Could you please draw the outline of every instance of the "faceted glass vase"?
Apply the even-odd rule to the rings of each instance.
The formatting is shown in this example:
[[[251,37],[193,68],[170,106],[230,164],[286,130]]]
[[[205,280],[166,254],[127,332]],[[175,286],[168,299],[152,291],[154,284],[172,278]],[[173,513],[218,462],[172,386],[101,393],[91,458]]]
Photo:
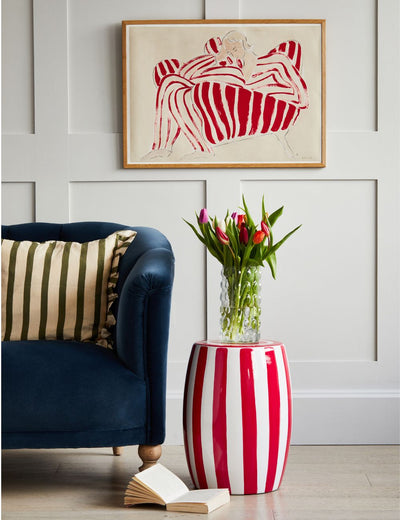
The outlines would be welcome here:
[[[261,267],[257,266],[248,267],[244,269],[237,269],[233,267],[227,267],[223,266],[221,273],[220,316],[220,339],[225,342],[240,343],[251,343],[258,342],[260,338],[260,325],[261,307],[260,294],[261,286],[260,282],[261,278]]]

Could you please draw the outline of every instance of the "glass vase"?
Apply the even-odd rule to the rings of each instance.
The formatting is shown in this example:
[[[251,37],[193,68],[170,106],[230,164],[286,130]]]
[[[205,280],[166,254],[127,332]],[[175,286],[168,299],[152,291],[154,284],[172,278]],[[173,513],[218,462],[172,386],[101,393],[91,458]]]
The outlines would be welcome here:
[[[239,269],[232,267],[227,267],[223,266],[221,274],[220,315],[220,340],[233,343],[251,343],[258,342],[260,338],[260,314],[261,316],[260,293],[261,267],[256,266]]]

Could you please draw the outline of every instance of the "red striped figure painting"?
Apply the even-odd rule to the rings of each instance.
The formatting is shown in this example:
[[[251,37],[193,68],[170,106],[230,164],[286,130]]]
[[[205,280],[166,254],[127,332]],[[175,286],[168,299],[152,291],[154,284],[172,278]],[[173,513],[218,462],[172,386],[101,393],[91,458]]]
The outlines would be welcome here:
[[[275,133],[291,158],[294,154],[286,140],[286,133],[295,123],[301,111],[309,108],[307,86],[301,75],[301,44],[295,40],[283,42],[263,56],[257,57],[244,34],[238,31],[231,31],[222,38],[216,36],[205,43],[206,54],[194,58],[182,64],[176,59],[167,59],[155,65],[154,78],[157,89],[153,149],[144,159],[149,160],[167,157],[171,154],[174,143],[182,135],[190,144],[195,154],[187,159],[199,158],[207,162],[207,156],[213,153],[214,147],[236,139],[250,138],[256,135]]]
[[[141,33],[130,46],[125,42],[128,56],[125,60],[125,109],[132,107],[132,121],[126,113],[125,132],[125,146],[132,144],[136,162],[141,165],[202,164],[222,166],[226,163],[236,166],[262,160],[263,166],[270,162],[288,166],[297,162],[321,164],[322,158],[322,49],[312,47],[317,33],[321,45],[321,27],[310,24],[314,30],[311,38],[302,37],[305,31],[280,30],[268,25],[265,29],[269,36],[265,41],[252,26],[206,25],[207,31],[202,31],[196,39],[196,26],[189,42],[179,36],[185,28],[177,24],[172,32],[163,36],[165,51],[159,50],[151,39],[146,40],[149,52],[147,61],[137,55],[138,42],[148,35]],[[137,84],[147,85],[143,100],[135,94],[138,90]],[[312,71],[311,65],[314,60],[317,64],[317,71]],[[135,115],[139,119],[143,124],[135,123]],[[129,159],[125,150],[125,167]],[[128,63],[133,63],[130,73]],[[151,136],[148,129],[151,122]]]

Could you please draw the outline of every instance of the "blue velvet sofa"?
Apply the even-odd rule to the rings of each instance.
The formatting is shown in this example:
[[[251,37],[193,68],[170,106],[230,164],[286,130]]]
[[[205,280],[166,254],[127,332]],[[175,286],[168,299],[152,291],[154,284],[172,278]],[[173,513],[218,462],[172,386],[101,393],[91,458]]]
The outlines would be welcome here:
[[[145,467],[160,456],[165,434],[166,375],[171,295],[174,273],[174,257],[170,244],[164,235],[152,228],[126,226],[114,223],[98,222],[80,222],[65,224],[36,223],[2,226],[2,237],[16,241],[26,240],[41,242],[52,240],[86,242],[103,238],[120,229],[134,229],[138,234],[120,261],[117,289],[118,297],[115,303],[116,326],[113,331],[115,344],[113,351],[88,342],[60,341],[6,341],[2,343],[2,447],[6,449],[23,448],[47,448],[114,447],[114,453],[118,455],[120,446],[137,445]]]

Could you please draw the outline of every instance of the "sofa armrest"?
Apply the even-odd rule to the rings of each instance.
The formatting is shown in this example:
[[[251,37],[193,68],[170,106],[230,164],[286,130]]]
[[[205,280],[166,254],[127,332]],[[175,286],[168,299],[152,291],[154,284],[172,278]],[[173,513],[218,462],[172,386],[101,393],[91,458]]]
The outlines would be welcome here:
[[[162,443],[164,439],[167,358],[171,297],[174,272],[174,259],[172,251],[166,248],[149,249],[138,258],[119,290],[118,314],[115,334],[117,355],[125,365],[139,377],[146,381],[148,402],[147,408],[150,419],[147,423],[153,436],[146,441],[150,444]]]

